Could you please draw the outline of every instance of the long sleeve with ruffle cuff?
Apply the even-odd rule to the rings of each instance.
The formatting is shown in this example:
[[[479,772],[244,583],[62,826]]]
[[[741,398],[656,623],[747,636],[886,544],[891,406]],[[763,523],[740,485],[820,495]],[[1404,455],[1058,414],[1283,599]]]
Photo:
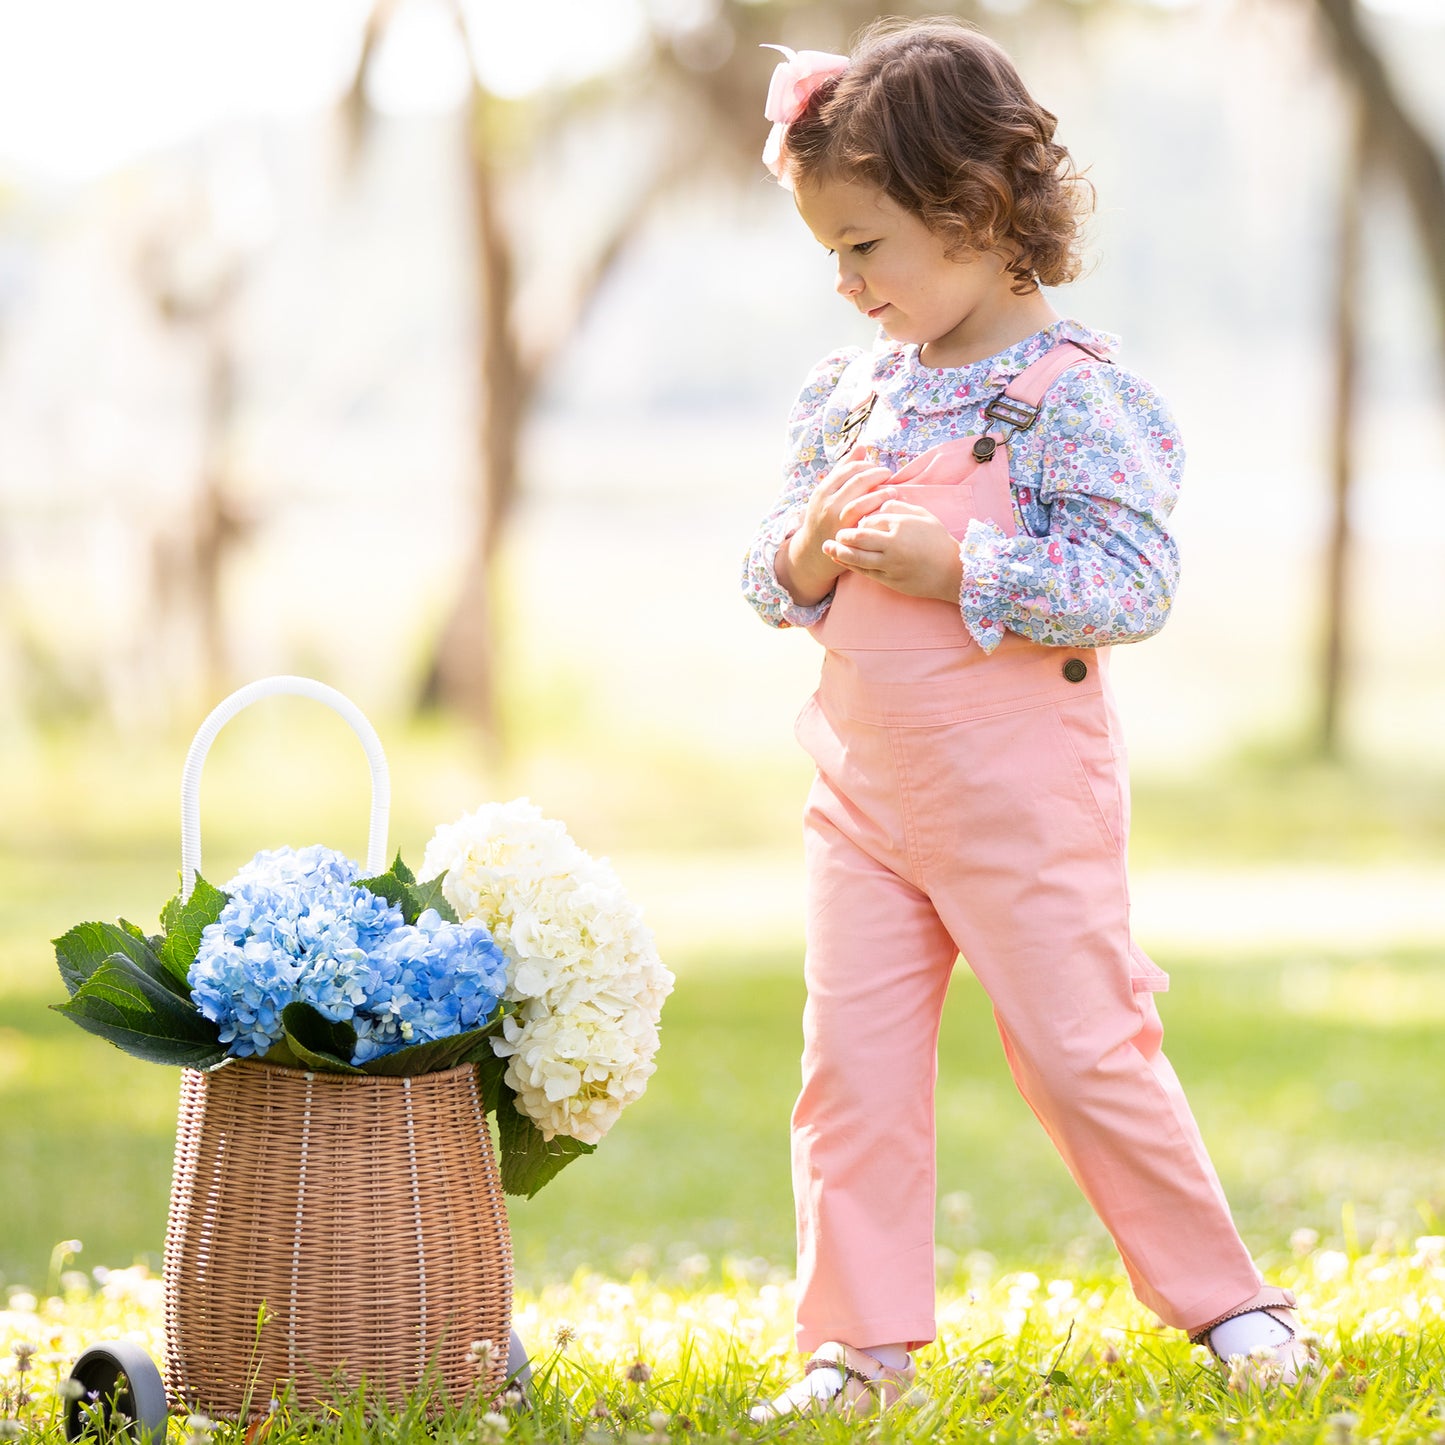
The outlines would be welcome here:
[[[778,582],[776,575],[776,554],[801,522],[803,509],[799,506],[765,520],[753,542],[745,568],[745,594],[765,622],[778,627],[809,627],[822,618],[831,604],[832,593],[812,606],[800,606]]]
[[[1170,610],[1179,570],[1177,549],[1167,533],[1157,533],[1151,555],[1116,534],[1112,544],[1120,556],[1095,543],[1057,538],[1008,537],[994,524],[976,520],[971,523],[961,546],[964,573],[959,600],[964,622],[985,653],[992,653],[1009,629],[1046,646],[1093,647],[1144,640],[1162,628]]]
[[[1016,456],[1015,500],[1036,501],[1027,518],[1030,525],[1011,538],[991,523],[972,521],[961,543],[963,571],[959,605],[967,628],[987,653],[997,647],[1007,629],[1049,646],[1090,647],[1139,641],[1159,631],[1167,619],[1179,577],[1179,551],[1165,525],[1175,503],[1184,454],[1172,415],[1154,390],[1124,368],[1088,365],[1066,372],[1049,395],[1027,442],[1040,449],[1031,468]],[[1032,469],[1037,492],[1016,484]]]
[[[807,627],[821,619],[831,603],[831,594],[812,606],[799,606],[777,580],[775,565],[777,550],[800,525],[810,494],[830,468],[829,450],[839,444],[838,430],[850,405],[846,395],[837,395],[843,373],[863,354],[855,346],[833,352],[814,367],[792,408],[788,421],[788,465],[783,492],[758,528],[743,566],[743,589],[745,597],[765,623],[775,627]]]

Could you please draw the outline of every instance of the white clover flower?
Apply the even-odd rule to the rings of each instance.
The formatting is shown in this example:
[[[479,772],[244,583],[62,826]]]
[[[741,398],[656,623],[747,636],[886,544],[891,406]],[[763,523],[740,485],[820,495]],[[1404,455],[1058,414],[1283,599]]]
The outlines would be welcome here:
[[[1301,1227],[1293,1230],[1289,1241],[1292,1253],[1297,1257],[1306,1257],[1317,1247],[1320,1237],[1317,1230],[1307,1227]]]
[[[492,1047],[508,1064],[505,1078],[521,1109],[549,1139],[559,1134],[595,1145],[629,1103],[640,1096],[655,1068],[660,1009],[675,980],[659,959],[653,937],[607,861],[595,859],[573,841],[562,826],[524,799],[489,805],[437,829],[426,850],[420,873],[426,879],[446,871],[442,891],[462,918],[482,921],[510,960],[510,979],[506,997],[519,1006]]]
[[[1417,1266],[1425,1265],[1434,1267],[1445,1263],[1445,1235],[1424,1235],[1416,1238],[1414,1242],[1415,1256],[1411,1263]]]
[[[1228,1371],[1228,1386],[1231,1391],[1241,1392],[1248,1388],[1254,1377],[1247,1356],[1235,1354],[1228,1357],[1226,1363]]]
[[[210,1445],[216,1428],[216,1422],[204,1414],[191,1414],[185,1421],[186,1430],[185,1445]]]

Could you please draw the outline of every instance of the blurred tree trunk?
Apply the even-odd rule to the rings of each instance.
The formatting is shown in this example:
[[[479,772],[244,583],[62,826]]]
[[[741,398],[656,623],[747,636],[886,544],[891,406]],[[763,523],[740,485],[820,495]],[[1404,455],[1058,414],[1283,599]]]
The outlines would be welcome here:
[[[474,85],[468,156],[475,220],[480,378],[477,487],[473,538],[456,600],[442,629],[419,698],[422,707],[444,706],[474,721],[491,740],[497,740],[496,674],[497,669],[495,565],[520,500],[525,431],[542,382],[565,344],[574,336],[597,294],[637,234],[655,202],[673,183],[681,167],[664,158],[619,212],[571,277],[572,303],[565,320],[546,337],[524,335],[516,310],[519,242],[525,240],[503,219],[503,180],[495,159],[493,100],[479,83]]]
[[[348,166],[354,166],[358,160],[368,134],[371,116],[366,96],[365,82],[372,62],[397,6],[397,0],[374,0],[364,26],[357,58],[351,73],[351,81],[342,98],[340,107]]]
[[[1350,514],[1354,472],[1364,201],[1371,151],[1372,132],[1365,106],[1356,96],[1351,103],[1351,142],[1341,181],[1334,318],[1334,403],[1331,432],[1331,508],[1326,549],[1324,589],[1325,632],[1320,680],[1319,740],[1322,753],[1332,759],[1339,757],[1342,706],[1347,680],[1347,631],[1352,534]]]
[[[495,559],[518,495],[523,430],[537,380],[523,356],[513,317],[516,270],[513,244],[499,214],[498,179],[487,139],[486,93],[478,84],[474,89],[467,155],[475,228],[479,352],[478,465],[473,536],[457,597],[443,627],[421,689],[421,706],[447,706],[474,721],[488,737],[497,737],[496,668],[493,580]]]
[[[195,599],[200,633],[203,673],[208,697],[223,697],[230,689],[230,657],[226,634],[223,586],[225,570],[231,553],[250,533],[242,510],[231,494],[231,461],[237,404],[237,370],[227,313],[212,319],[207,329],[203,456],[192,543]]]
[[[599,291],[638,234],[657,200],[678,180],[692,156],[669,135],[632,192],[623,195],[587,251],[552,289],[570,298],[559,321],[543,333],[535,326],[524,329],[516,308],[523,268],[520,262],[536,249],[523,221],[508,217],[506,192],[514,175],[523,171],[583,112],[609,103],[606,84],[581,86],[576,96],[536,107],[528,141],[519,145],[505,111],[508,106],[487,91],[475,69],[471,45],[466,48],[472,71],[472,100],[466,123],[468,182],[473,203],[479,374],[476,483],[471,540],[456,598],[440,632],[418,695],[420,707],[445,707],[472,721],[491,743],[498,742],[495,566],[521,496],[524,437],[541,385],[565,345],[575,336]],[[370,15],[357,66],[343,107],[353,154],[365,137],[365,70],[377,48],[397,0],[378,0]],[[458,3],[455,14],[459,31],[466,41],[466,18]],[[619,87],[616,98],[630,102],[636,98]]]
[[[491,138],[497,129],[489,113],[493,100],[479,83],[475,84],[468,158],[476,228],[479,359],[479,456],[473,537],[456,601],[442,629],[419,696],[421,707],[445,707],[473,721],[493,743],[499,740],[496,701],[497,663],[495,565],[520,499],[525,431],[541,385],[565,344],[574,337],[597,294],[642,227],[655,202],[672,184],[681,168],[675,159],[660,158],[651,174],[622,206],[571,276],[572,301],[565,319],[546,336],[525,335],[516,310],[519,248],[527,239],[520,226],[509,225],[503,217],[503,182]]]
[[[186,234],[153,236],[138,257],[138,279],[164,322],[196,340],[202,369],[200,457],[196,493],[182,534],[161,531],[152,542],[150,591],[155,636],[165,637],[168,617],[194,619],[194,641],[206,697],[224,696],[230,685],[230,661],[224,602],[224,582],[230,559],[254,531],[254,518],[234,493],[233,459],[239,391],[234,322],[235,302],[243,280],[244,262],[202,223],[196,229]]]
[[[1360,99],[1377,157],[1390,168],[1402,186],[1425,262],[1442,343],[1445,347],[1445,163],[1440,150],[1404,103],[1384,60],[1363,23],[1355,0],[1314,0],[1332,40],[1336,61],[1346,82]]]
[[[1314,0],[1328,32],[1340,74],[1353,99],[1348,158],[1343,178],[1335,318],[1334,416],[1331,443],[1331,508],[1324,576],[1326,626],[1319,681],[1319,743],[1325,756],[1337,759],[1342,749],[1342,715],[1349,679],[1347,639],[1352,542],[1349,518],[1358,363],[1358,320],[1360,313],[1360,258],[1364,227],[1362,193],[1373,164],[1385,166],[1401,186],[1425,263],[1425,275],[1432,297],[1441,347],[1445,350],[1445,165],[1440,150],[1406,107],[1385,61],[1363,24],[1356,0]]]

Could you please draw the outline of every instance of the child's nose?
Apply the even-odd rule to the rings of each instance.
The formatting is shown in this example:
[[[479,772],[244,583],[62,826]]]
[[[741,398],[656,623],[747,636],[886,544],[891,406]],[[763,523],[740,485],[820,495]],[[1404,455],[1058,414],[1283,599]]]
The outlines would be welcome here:
[[[846,266],[840,258],[838,266],[838,271],[835,288],[840,295],[850,299],[860,293],[863,288],[863,284],[861,278],[855,270]]]

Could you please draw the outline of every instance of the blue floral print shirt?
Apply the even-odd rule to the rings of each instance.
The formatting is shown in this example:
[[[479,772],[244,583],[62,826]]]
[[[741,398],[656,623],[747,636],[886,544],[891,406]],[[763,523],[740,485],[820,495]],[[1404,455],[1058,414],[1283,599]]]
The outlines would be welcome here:
[[[1088,647],[1142,640],[1164,626],[1180,572],[1177,548],[1165,525],[1176,500],[1185,455],[1172,413],[1153,387],[1117,364],[1088,360],[1063,372],[1046,394],[1036,423],[1007,442],[1017,535],[1011,538],[991,523],[974,519],[961,543],[963,566],[960,606],[964,623],[983,649],[991,653],[1009,629],[1045,646]],[[745,565],[744,594],[765,621],[774,626],[809,626],[821,618],[832,598],[811,607],[798,607],[777,581],[773,563],[778,548],[799,526],[808,497],[832,466],[858,441],[876,450],[880,464],[894,470],[937,444],[987,430],[981,409],[1021,372],[1062,340],[1077,340],[1097,354],[1115,351],[1117,339],[1064,319],[988,359],[957,368],[923,367],[917,346],[881,339],[870,353],[854,347],[832,353],[813,369],[789,417],[790,458],[783,493],[758,530]],[[877,398],[862,432],[845,438],[844,419],[873,390]]]

